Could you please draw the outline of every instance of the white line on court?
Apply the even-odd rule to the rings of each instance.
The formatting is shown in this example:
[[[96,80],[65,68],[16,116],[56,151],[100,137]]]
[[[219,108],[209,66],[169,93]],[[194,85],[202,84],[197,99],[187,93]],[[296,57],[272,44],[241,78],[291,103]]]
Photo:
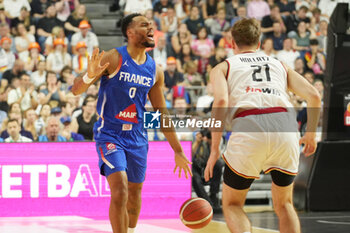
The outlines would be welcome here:
[[[343,225],[350,225],[350,222],[343,222],[331,221],[321,220],[317,220],[317,222],[327,224]]]

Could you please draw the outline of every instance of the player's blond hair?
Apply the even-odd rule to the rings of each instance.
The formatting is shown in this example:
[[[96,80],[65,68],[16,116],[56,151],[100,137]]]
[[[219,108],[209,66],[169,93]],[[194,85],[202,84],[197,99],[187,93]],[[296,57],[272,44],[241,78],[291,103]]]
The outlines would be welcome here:
[[[237,21],[232,28],[231,31],[232,36],[238,47],[247,46],[251,46],[258,45],[261,33],[260,26],[259,22],[255,19],[250,19],[244,18],[242,19]]]

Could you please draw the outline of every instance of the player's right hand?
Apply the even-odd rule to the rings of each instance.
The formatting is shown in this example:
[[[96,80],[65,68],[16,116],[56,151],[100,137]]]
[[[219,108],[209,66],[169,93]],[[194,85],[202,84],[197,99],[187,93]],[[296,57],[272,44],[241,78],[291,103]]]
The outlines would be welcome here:
[[[99,48],[95,48],[93,51],[92,55],[88,60],[88,66],[87,73],[89,78],[94,78],[100,76],[109,65],[110,63],[108,62],[101,66],[101,62],[104,54],[106,52],[102,51],[99,55]]]
[[[213,169],[217,161],[220,157],[220,151],[218,148],[217,150],[213,150],[211,151],[209,159],[208,159],[206,167],[204,173],[204,177],[206,182],[208,182],[213,176]]]
[[[316,137],[316,133],[312,132],[306,132],[303,137],[299,140],[299,145],[304,145],[304,147],[302,151],[306,157],[307,157],[315,153],[317,146]]]

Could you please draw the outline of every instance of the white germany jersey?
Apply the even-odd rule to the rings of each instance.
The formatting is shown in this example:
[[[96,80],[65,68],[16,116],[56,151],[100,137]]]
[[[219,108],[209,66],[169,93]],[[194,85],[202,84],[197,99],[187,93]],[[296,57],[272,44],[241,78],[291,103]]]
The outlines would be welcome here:
[[[228,71],[227,78],[229,97],[229,107],[234,109],[243,108],[256,108],[279,107],[292,107],[287,92],[287,73],[281,62],[271,57],[257,53],[245,53],[241,54],[235,55],[226,60],[228,64]]]

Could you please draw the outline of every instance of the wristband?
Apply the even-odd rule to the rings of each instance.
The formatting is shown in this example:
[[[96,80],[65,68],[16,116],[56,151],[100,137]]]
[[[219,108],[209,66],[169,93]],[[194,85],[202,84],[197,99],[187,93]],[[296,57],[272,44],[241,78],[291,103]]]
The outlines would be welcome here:
[[[85,84],[89,84],[96,78],[89,78],[87,73],[86,72],[82,79]]]

